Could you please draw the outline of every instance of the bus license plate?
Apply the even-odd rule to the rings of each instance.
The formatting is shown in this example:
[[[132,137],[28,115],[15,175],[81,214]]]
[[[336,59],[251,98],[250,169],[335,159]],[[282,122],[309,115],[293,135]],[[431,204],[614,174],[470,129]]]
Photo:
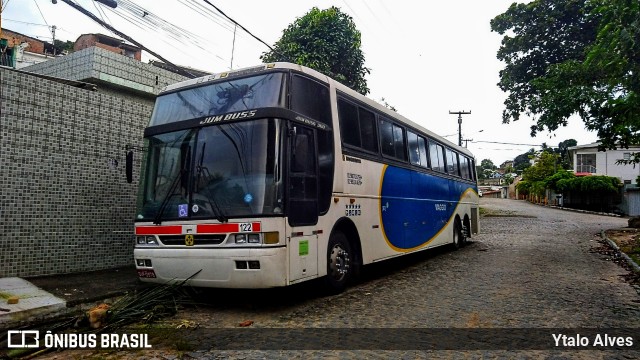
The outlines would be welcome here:
[[[142,278],[156,278],[156,276],[154,270],[142,269],[138,269],[137,272],[139,277]]]

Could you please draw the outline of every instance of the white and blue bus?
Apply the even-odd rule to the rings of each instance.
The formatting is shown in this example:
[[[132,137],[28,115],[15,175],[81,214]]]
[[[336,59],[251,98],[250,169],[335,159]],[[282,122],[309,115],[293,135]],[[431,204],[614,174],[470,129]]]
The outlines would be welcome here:
[[[274,63],[192,79],[166,87],[157,98],[150,122],[144,133],[145,142],[136,212],[134,257],[139,277],[144,281],[162,283],[187,279],[191,285],[200,287],[259,288],[286,286],[321,277],[330,290],[341,291],[363,265],[443,245],[460,246],[479,230],[478,199],[474,157],[471,153],[324,75],[306,67],[288,63]]]

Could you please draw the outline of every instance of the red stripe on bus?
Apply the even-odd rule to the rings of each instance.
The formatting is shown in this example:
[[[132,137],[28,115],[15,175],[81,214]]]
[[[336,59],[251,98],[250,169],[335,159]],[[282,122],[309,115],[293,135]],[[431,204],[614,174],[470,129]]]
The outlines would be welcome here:
[[[197,233],[201,234],[204,233],[224,233],[241,232],[240,225],[239,223],[232,223],[228,224],[203,224],[197,225]],[[261,229],[261,224],[258,222],[254,222],[252,225],[252,232],[259,232]]]
[[[222,233],[239,232],[239,225],[236,223],[232,223],[230,224],[205,224],[197,225],[197,233],[201,234],[202,233]]]
[[[135,232],[136,235],[178,235],[182,234],[182,225],[174,225],[172,226],[140,226],[136,227]]]

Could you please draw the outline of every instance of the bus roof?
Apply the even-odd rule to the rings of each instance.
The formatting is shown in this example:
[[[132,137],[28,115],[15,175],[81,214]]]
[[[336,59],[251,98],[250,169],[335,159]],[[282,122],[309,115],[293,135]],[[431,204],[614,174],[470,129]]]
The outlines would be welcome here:
[[[402,124],[415,129],[441,142],[447,146],[474,158],[474,155],[467,148],[460,146],[414,122],[400,114],[376,102],[335,80],[315,70],[301,65],[285,62],[276,62],[217,73],[183,81],[166,86],[159,95],[168,92],[173,92],[183,88],[188,88],[211,81],[240,76],[248,75],[274,69],[288,69],[298,71],[329,84],[333,86],[338,90],[360,101]]]

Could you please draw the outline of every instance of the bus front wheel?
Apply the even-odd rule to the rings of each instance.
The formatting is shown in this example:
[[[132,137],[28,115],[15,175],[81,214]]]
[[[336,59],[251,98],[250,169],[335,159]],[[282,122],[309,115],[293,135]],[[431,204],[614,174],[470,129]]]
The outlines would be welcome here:
[[[330,237],[327,252],[327,275],[325,279],[325,283],[329,291],[333,293],[338,293],[344,290],[352,275],[352,270],[353,256],[350,245],[345,236],[342,232],[336,232]]]
[[[454,224],[453,233],[453,243],[452,245],[455,250],[457,250],[461,247],[464,240],[462,232],[462,228],[459,220],[455,220]]]

